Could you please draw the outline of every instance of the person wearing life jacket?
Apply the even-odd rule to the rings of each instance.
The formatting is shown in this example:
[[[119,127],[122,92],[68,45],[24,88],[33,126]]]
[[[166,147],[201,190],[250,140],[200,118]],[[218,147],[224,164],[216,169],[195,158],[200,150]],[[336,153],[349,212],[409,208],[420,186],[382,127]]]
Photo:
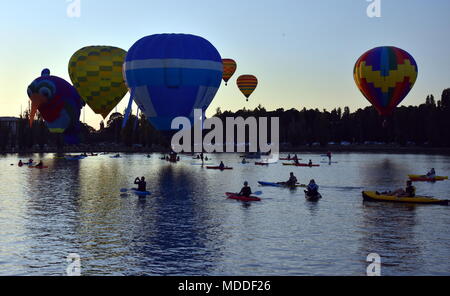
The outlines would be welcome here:
[[[305,193],[309,196],[316,196],[318,193],[319,186],[316,184],[314,179],[312,179],[308,185],[306,191],[305,189]]]
[[[436,177],[436,173],[434,168],[433,168],[425,175],[429,178],[434,178]]]
[[[241,196],[250,197],[251,193],[252,195],[252,191],[251,189],[248,185],[248,182],[246,181],[244,182],[244,186],[241,190],[238,195]]]
[[[285,184],[284,185],[291,187],[294,187],[298,182],[298,181],[293,172],[291,172],[290,175],[290,177],[288,181],[283,183]]]

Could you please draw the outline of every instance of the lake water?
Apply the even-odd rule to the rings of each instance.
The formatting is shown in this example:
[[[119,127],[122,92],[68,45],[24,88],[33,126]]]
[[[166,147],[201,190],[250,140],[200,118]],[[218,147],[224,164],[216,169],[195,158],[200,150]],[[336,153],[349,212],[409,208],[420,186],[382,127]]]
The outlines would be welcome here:
[[[395,189],[403,186],[408,173],[422,174],[434,166],[438,175],[450,176],[450,157],[445,156],[343,153],[334,155],[333,160],[339,163],[313,168],[281,166],[281,162],[267,167],[239,164],[240,159],[237,154],[211,155],[213,164],[222,160],[235,170],[223,171],[208,170],[192,163],[192,157],[182,156],[182,161],[174,165],[161,160],[159,154],[153,154],[150,159],[143,155],[125,155],[119,159],[112,159],[107,155],[87,158],[80,161],[55,160],[52,154],[20,155],[22,159],[42,159],[49,168],[42,170],[17,167],[18,155],[0,156],[0,275],[65,275],[67,264],[66,258],[69,253],[80,254],[83,275],[365,275],[368,264],[365,259],[369,253],[379,253],[382,261],[381,275],[450,275],[450,207],[430,205],[412,205],[362,202],[361,191]],[[258,186],[257,181],[278,181],[287,180],[292,170],[303,184],[313,177],[320,186],[323,199],[316,203],[305,202],[303,189],[294,190]],[[248,181],[254,191],[263,190],[262,201],[249,204],[226,199],[223,192],[240,190],[244,179]],[[444,199],[450,199],[450,181],[431,183],[415,183],[418,194],[432,195]],[[131,187],[136,176],[145,176],[152,195],[143,200],[132,194],[123,195],[119,189]],[[324,158],[317,154],[301,154],[303,159],[319,162]]]

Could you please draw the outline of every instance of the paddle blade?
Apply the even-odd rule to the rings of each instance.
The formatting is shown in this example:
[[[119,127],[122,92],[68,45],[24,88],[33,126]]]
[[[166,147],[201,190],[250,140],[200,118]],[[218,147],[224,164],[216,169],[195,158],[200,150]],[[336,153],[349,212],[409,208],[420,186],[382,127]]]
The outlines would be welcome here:
[[[256,191],[258,192],[254,192],[253,195],[261,195],[264,193],[261,191]]]

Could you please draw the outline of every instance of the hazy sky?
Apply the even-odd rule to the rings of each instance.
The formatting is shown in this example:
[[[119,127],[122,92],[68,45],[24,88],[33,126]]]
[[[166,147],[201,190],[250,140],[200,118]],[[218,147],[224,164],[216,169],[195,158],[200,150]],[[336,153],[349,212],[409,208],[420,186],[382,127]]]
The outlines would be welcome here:
[[[112,45],[128,50],[134,42],[144,36],[159,33],[189,33],[205,37],[217,48],[223,58],[234,58],[238,64],[238,70],[227,86],[222,85],[207,114],[211,114],[219,105],[224,110],[236,110],[243,107],[253,108],[260,104],[269,109],[284,108],[327,108],[350,106],[351,110],[369,105],[355,86],[352,75],[354,63],[361,54],[374,47],[386,45],[397,46],[409,52],[418,61],[419,73],[417,83],[403,103],[407,105],[421,103],[429,93],[440,97],[442,90],[450,86],[450,0],[381,0],[382,18],[369,18],[365,12],[370,3],[365,0],[212,0],[81,0],[81,17],[71,19],[66,12],[69,2],[62,0],[0,1],[0,54],[1,58],[0,77],[0,116],[18,116],[21,107],[28,104],[27,87],[40,73],[43,68],[49,68],[54,75],[69,79],[67,65],[72,54],[81,47],[92,45]],[[259,86],[247,103],[235,85],[237,76],[242,74],[255,74],[259,80]],[[86,122],[97,128],[102,117],[86,109]],[[128,94],[117,108],[121,111],[127,106]]]

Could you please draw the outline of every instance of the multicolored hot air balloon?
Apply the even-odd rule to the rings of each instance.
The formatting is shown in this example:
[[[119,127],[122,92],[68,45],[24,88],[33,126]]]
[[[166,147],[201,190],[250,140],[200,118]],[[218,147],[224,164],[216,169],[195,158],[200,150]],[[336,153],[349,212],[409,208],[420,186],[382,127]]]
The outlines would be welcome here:
[[[51,76],[49,69],[43,69],[41,76],[33,81],[28,88],[28,95],[32,103],[30,117],[30,126],[32,125],[36,112],[39,111],[46,123],[51,133],[64,133],[66,143],[71,144],[79,144],[79,139],[80,121],[79,121],[81,110],[85,104],[74,87],[65,80],[56,76]]]
[[[126,55],[126,51],[117,47],[107,46],[89,46],[78,50],[71,58],[69,64],[69,75],[73,84],[83,99],[96,114],[101,114],[105,119],[111,111],[122,99],[128,91],[123,78],[122,70]]]
[[[223,66],[220,54],[210,42],[201,37],[185,34],[157,34],[142,38],[133,45],[128,52],[124,66],[124,72],[126,83],[131,91],[131,95],[141,110],[156,129],[163,131],[171,130],[171,123],[174,118],[180,116],[187,117],[193,120],[193,109],[201,109],[205,112],[220,86],[223,72]]]
[[[224,69],[223,70],[223,79],[225,83],[226,86],[227,84],[227,83],[231,78],[234,74],[237,68],[237,66],[236,62],[232,59],[222,59]]]
[[[242,75],[237,79],[237,83],[238,87],[247,99],[247,102],[250,96],[254,91],[258,85],[258,81],[256,77],[252,75]]]
[[[404,50],[394,47],[378,47],[368,51],[361,56],[356,63],[354,69],[354,77],[356,84],[360,90],[367,99],[373,105],[380,115],[385,116],[391,115],[396,106],[405,98],[412,88],[417,78],[418,72],[418,68],[416,62],[412,56]]]

